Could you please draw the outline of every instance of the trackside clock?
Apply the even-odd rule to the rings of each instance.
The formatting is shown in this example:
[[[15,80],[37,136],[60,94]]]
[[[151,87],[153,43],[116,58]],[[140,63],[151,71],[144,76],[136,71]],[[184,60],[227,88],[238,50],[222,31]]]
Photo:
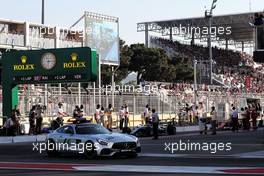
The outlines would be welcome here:
[[[49,53],[44,53],[41,58],[41,64],[44,69],[49,70],[55,67],[56,63],[56,57],[53,53],[47,52]]]

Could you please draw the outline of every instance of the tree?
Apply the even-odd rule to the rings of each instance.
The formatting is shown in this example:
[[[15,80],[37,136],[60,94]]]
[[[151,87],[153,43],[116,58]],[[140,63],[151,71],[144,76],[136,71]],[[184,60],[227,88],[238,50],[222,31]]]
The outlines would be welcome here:
[[[119,82],[127,77],[129,73],[133,72],[137,72],[137,85],[143,80],[151,81],[168,82],[188,81],[193,80],[193,69],[188,64],[184,64],[181,57],[177,56],[173,58],[170,58],[163,49],[155,48],[148,48],[143,45],[145,44],[135,44],[129,45],[131,46],[126,45],[124,41],[120,40],[120,65],[115,73],[115,82],[119,83]],[[111,76],[112,74],[111,67],[107,65],[103,65],[101,69],[102,78],[102,82],[104,85],[111,84]]]
[[[165,51],[161,49],[153,48],[147,48],[142,44],[135,44],[130,46],[132,53],[132,54],[129,67],[130,71],[134,71],[138,73],[137,76],[137,81],[138,85],[139,83],[143,78],[143,80],[152,81],[172,81],[176,78],[175,69],[169,64],[170,60]]]
[[[193,73],[193,68],[190,68],[190,66],[186,64],[180,64],[176,65],[176,71],[177,77],[175,78],[179,81],[193,81],[193,77],[194,71]]]

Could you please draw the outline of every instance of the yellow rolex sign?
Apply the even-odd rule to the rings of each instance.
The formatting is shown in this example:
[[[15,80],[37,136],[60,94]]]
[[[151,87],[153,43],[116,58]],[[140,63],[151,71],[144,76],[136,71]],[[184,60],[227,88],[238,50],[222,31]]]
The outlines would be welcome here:
[[[13,70],[16,71],[21,71],[34,70],[35,68],[34,64],[27,64],[27,56],[23,55],[20,59],[22,64],[17,64],[13,65]]]
[[[66,69],[80,68],[84,68],[86,67],[86,63],[84,62],[80,62],[76,61],[78,60],[78,55],[76,53],[72,53],[70,57],[71,57],[71,62],[67,62],[63,63],[63,68]]]

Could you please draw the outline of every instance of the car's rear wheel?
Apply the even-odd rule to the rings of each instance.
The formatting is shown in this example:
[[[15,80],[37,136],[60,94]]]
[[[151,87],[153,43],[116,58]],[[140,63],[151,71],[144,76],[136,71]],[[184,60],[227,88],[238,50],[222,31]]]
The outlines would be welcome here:
[[[47,155],[50,157],[54,157],[59,156],[59,153],[56,149],[56,144],[54,140],[50,139],[49,138],[46,144],[46,148],[47,146],[46,151]]]
[[[85,153],[84,151],[85,156],[89,159],[93,159],[96,158],[97,154],[96,150],[95,149],[94,143],[91,141],[87,141],[85,144]]]

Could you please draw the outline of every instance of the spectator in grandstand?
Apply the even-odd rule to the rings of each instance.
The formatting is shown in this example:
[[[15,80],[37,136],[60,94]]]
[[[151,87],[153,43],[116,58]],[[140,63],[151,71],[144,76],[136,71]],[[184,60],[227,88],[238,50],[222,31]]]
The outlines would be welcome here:
[[[257,26],[264,24],[263,23],[263,14],[255,13],[255,20],[254,25]]]
[[[29,122],[30,126],[29,131],[29,135],[35,134],[35,130],[36,118],[36,112],[35,114],[36,107],[37,106],[33,105],[29,113]]]
[[[238,132],[238,112],[235,106],[234,107],[233,105],[231,114],[232,128],[233,133],[234,132]]]
[[[41,106],[39,105],[37,105],[35,113],[36,113],[36,134],[41,134],[41,130],[43,118],[43,110]]]
[[[158,132],[159,118],[158,113],[156,113],[155,109],[152,109],[152,116],[151,114],[152,119],[153,133],[153,138],[154,140],[158,139]]]
[[[95,120],[97,124],[101,124],[101,120],[100,116],[101,106],[98,104],[97,104],[94,116],[95,118]]]
[[[216,110],[214,106],[211,107],[211,113],[210,111],[211,118],[212,132],[211,134],[214,135],[216,135],[217,121],[217,114]]]
[[[217,63],[215,66],[216,72],[222,83],[228,87],[224,88],[213,89],[220,92],[227,92],[231,94],[234,93],[239,94],[248,92],[253,93],[264,93],[264,87],[262,86],[264,83],[264,79],[263,75],[264,71],[264,64],[260,65],[255,63],[252,56],[243,52],[234,51],[230,50],[224,50],[220,48],[214,47],[213,52],[214,56]],[[209,48],[197,45],[190,46],[192,45],[183,44],[177,41],[172,41],[167,39],[161,38],[156,38],[152,37],[151,41],[154,45],[162,48],[167,51],[169,47],[169,52],[173,51],[174,57],[178,58],[182,58],[182,62],[192,62],[194,57],[198,58],[202,61],[204,58],[208,58],[208,49]],[[177,83],[170,86],[166,86],[165,89],[167,89],[169,94],[177,95],[178,94],[191,89],[192,85],[189,83]],[[207,85],[201,86],[198,85],[198,91],[212,91]],[[205,70],[201,64],[201,70]],[[258,16],[261,17],[261,14]],[[250,77],[250,79],[247,78]]]
[[[123,130],[124,124],[125,113],[124,106],[121,106],[120,110],[119,111],[119,126],[120,130]]]
[[[206,121],[205,112],[202,102],[199,102],[198,110],[197,110],[199,122],[199,128],[200,134],[207,134],[207,130]]]
[[[113,109],[112,104],[109,104],[107,109],[106,110],[107,123],[107,127],[111,132],[112,128],[112,123],[113,119],[112,121],[112,115]]]

